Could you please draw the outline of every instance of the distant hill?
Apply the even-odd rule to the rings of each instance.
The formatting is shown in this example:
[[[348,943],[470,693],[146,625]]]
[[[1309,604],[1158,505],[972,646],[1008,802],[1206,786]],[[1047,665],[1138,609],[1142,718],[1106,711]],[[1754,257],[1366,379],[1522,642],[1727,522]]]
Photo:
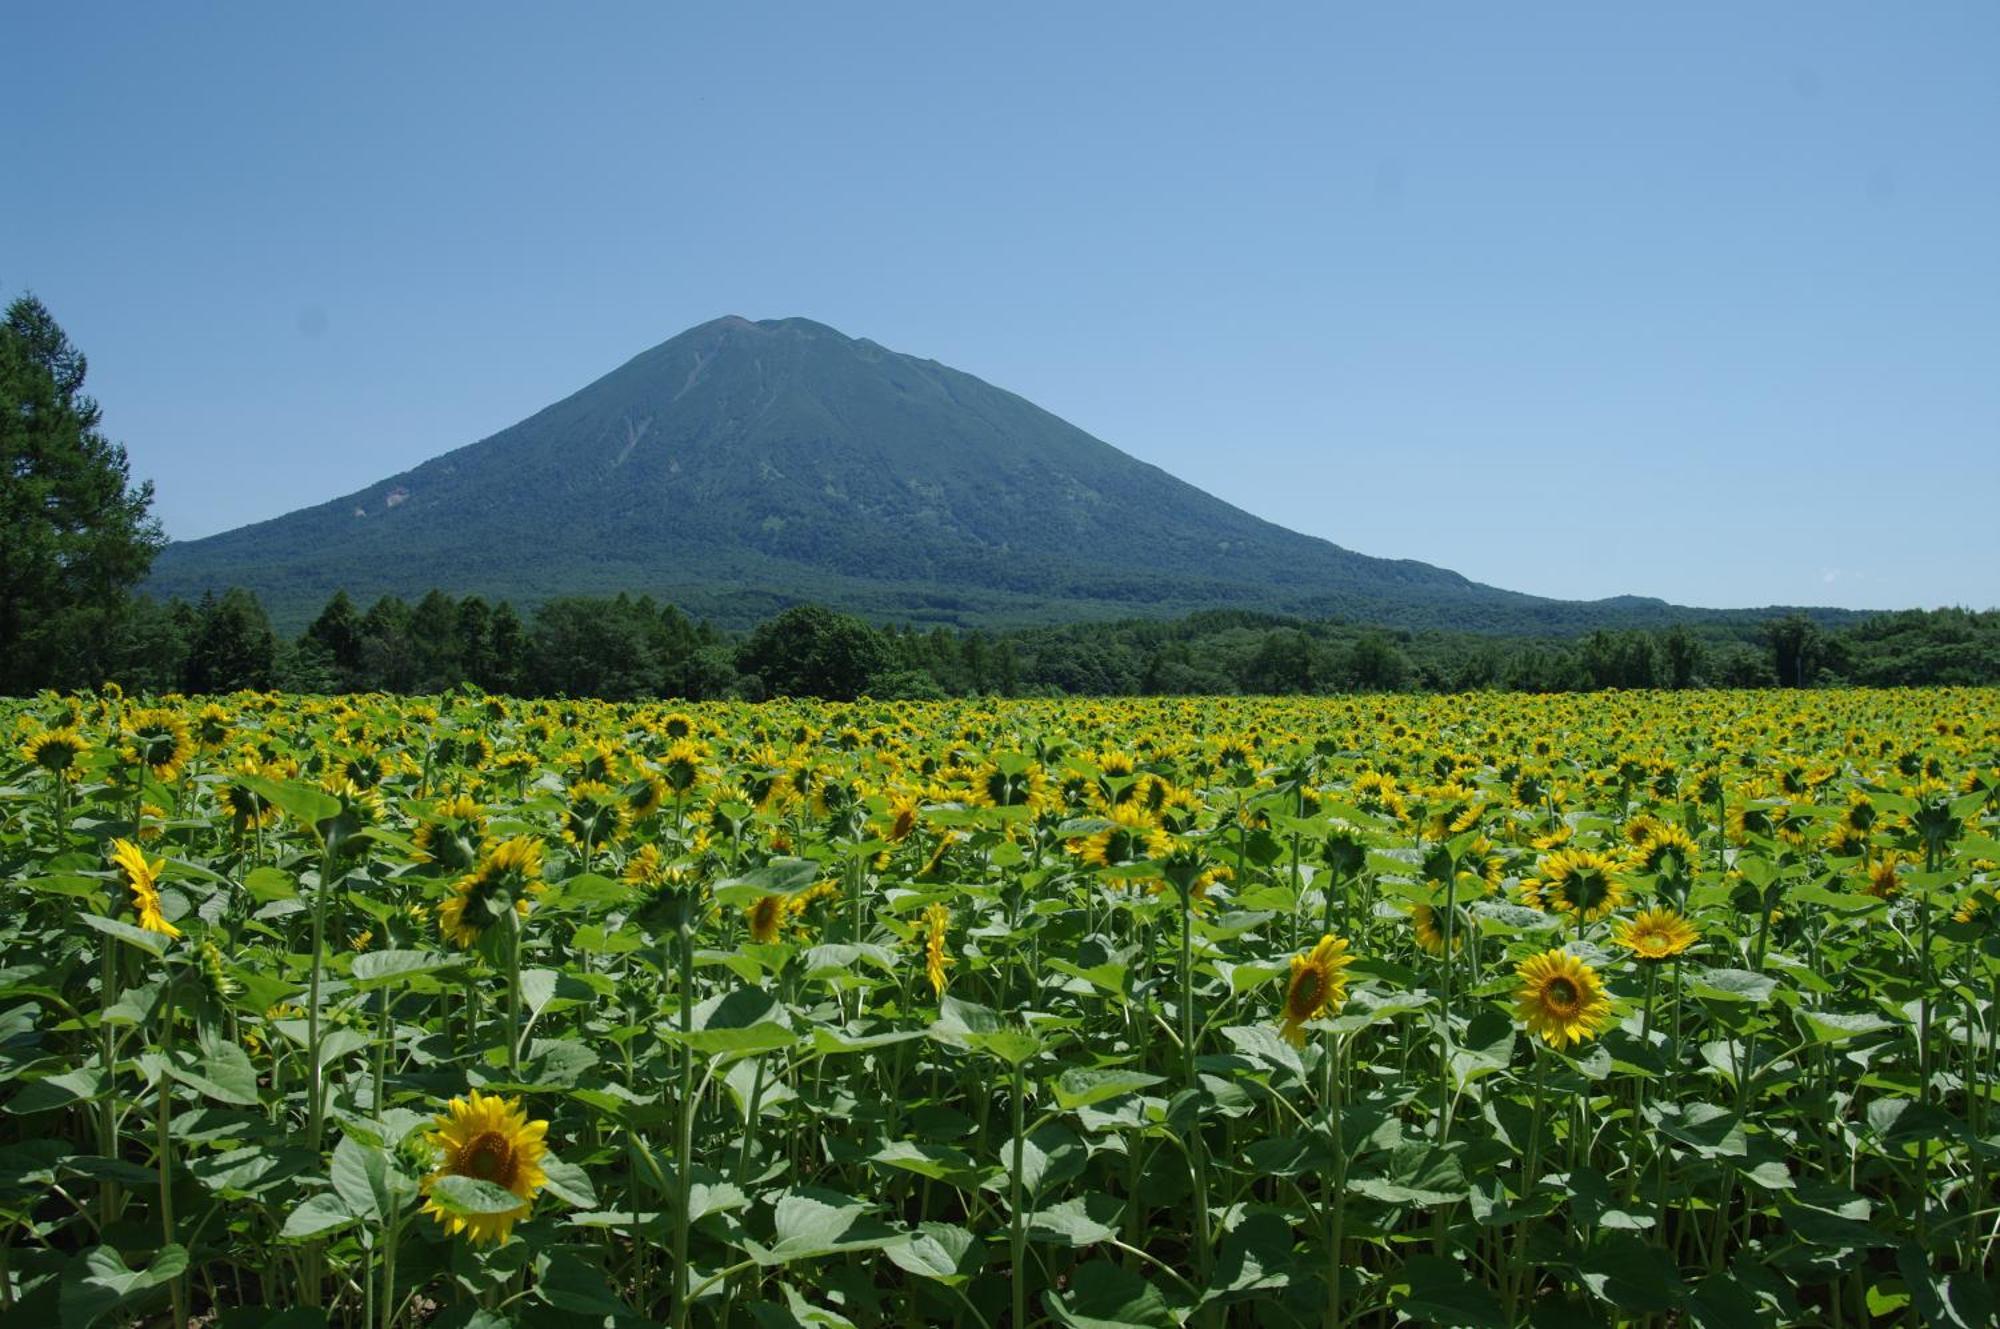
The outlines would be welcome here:
[[[728,316],[685,331],[511,428],[330,502],[204,539],[171,544],[160,556],[147,590],[190,598],[236,584],[255,590],[282,626],[300,625],[339,587],[365,603],[382,593],[416,596],[431,588],[529,604],[568,594],[646,593],[727,625],[744,625],[795,602],[816,600],[881,619],[927,623],[1006,625],[1232,608],[1399,625],[1513,632],[1560,632],[1740,615],[1687,611],[1637,596],[1573,603],[1500,590],[1418,561],[1375,559],[1259,519],[1118,450],[1019,397],[958,371],[801,318],[757,321]]]

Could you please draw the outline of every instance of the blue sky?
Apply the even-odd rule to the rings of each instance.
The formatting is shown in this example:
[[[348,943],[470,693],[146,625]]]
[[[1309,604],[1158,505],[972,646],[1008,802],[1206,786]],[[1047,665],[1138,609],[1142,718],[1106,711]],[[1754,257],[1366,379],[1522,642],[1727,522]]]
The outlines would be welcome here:
[[[1576,598],[1636,592],[1704,606],[2000,604],[2000,7],[1989,3],[1201,7],[1166,5],[69,5],[14,10],[0,48],[11,130],[0,144],[0,294],[35,290],[91,358],[92,386],[172,536],[195,537],[326,499],[502,428],[690,325],[723,314],[807,317],[980,375],[1254,513],[1371,554],[1419,557],[1510,588]]]

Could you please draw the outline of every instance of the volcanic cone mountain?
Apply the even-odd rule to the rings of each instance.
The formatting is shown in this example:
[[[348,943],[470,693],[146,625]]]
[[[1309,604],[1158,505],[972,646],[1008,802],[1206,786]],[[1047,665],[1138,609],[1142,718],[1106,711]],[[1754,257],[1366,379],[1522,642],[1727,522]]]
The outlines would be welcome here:
[[[1650,617],[1651,602],[1626,599],[1587,606],[1500,591],[1422,562],[1371,558],[1261,520],[1118,450],[1017,396],[953,369],[799,318],[757,321],[728,316],[687,330],[511,428],[316,507],[164,550],[148,589],[187,597],[240,584],[257,592],[281,623],[302,621],[339,587],[360,599],[438,589],[530,604],[566,594],[646,593],[731,624],[752,621],[797,600],[816,600],[882,618],[928,622],[1020,622],[1235,607],[1413,624],[1519,628]]]

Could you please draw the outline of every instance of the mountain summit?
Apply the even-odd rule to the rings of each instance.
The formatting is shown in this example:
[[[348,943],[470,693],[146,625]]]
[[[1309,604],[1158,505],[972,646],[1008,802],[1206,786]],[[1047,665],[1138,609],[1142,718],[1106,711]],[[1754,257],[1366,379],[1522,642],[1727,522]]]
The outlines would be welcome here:
[[[1020,397],[961,372],[801,318],[755,321],[727,316],[685,331],[511,428],[327,503],[163,551],[148,589],[190,596],[236,584],[254,589],[282,622],[302,620],[339,587],[361,599],[431,589],[532,602],[566,594],[647,593],[728,622],[744,623],[798,600],[815,599],[880,617],[930,622],[1012,622],[1239,607],[1413,624],[1562,627],[1585,607],[1497,590],[1425,563],[1371,558],[1261,520],[1112,447]],[[1604,605],[1616,619],[1644,611]]]

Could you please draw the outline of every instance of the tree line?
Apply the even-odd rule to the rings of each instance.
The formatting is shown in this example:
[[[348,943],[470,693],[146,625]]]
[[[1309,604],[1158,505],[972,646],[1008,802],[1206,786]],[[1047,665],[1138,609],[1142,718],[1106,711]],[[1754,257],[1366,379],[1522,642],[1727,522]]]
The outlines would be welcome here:
[[[1485,634],[1405,631],[1233,611],[997,631],[876,625],[819,605],[794,606],[745,633],[729,633],[644,596],[557,599],[523,614],[508,603],[432,591],[414,603],[386,595],[364,609],[339,591],[297,637],[279,634],[254,594],[239,588],[198,602],[133,600],[100,678],[131,689],[199,693],[251,688],[313,693],[364,691],[431,693],[465,685],[503,694],[631,699],[761,699],[782,695],[916,699],[970,696],[1261,694],[1491,690],[1579,692],[1616,688],[1791,687],[2000,684],[2000,613],[1944,610],[1884,614],[1848,629],[1824,630],[1796,615],[1753,628],[1598,631],[1574,638],[1498,638]]]

